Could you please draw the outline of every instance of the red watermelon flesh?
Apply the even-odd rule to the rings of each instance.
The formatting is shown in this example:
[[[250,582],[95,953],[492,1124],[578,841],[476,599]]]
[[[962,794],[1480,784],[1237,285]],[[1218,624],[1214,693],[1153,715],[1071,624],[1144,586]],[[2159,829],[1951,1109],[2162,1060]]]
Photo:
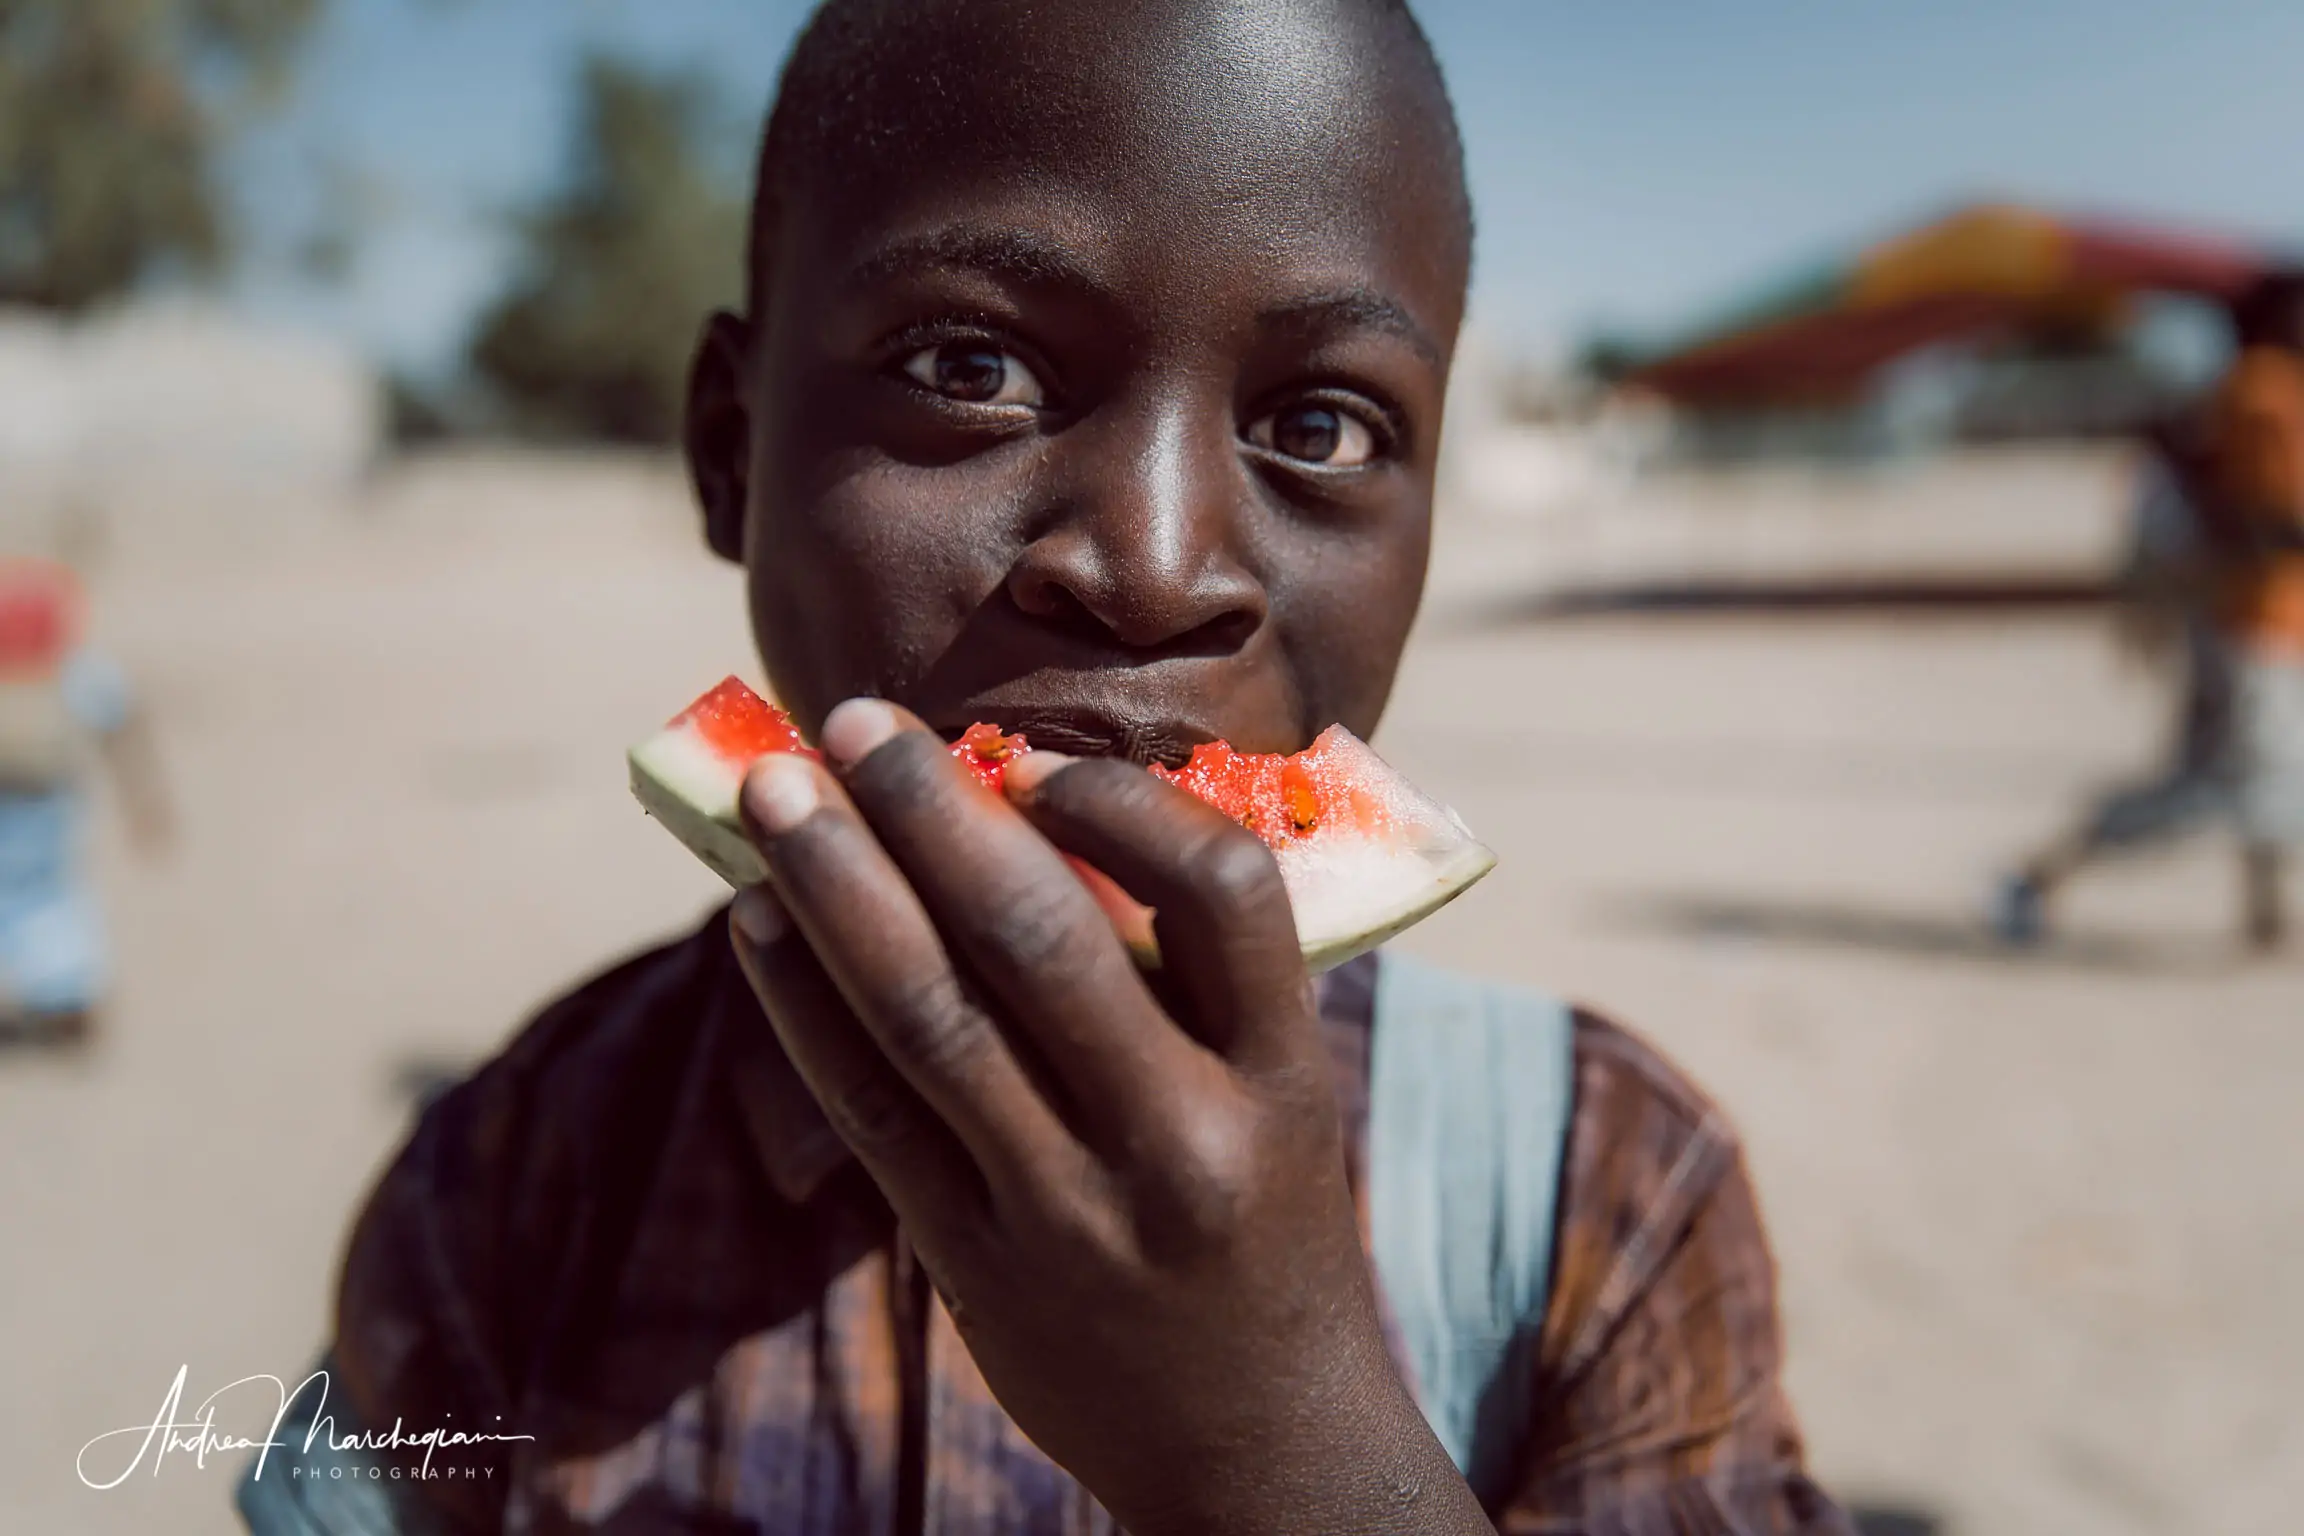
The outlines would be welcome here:
[[[1339,733],[1326,733],[1307,750],[1292,756],[1238,753],[1223,741],[1199,745],[1182,769],[1170,770],[1156,764],[1150,771],[1232,817],[1275,848],[1348,825],[1371,833],[1383,826],[1383,798],[1356,786],[1338,739]]]
[[[816,758],[785,711],[766,701],[735,676],[730,676],[698,699],[667,724],[667,731],[689,731],[713,756],[727,763],[747,765],[758,757],[777,751],[797,751]]]
[[[1452,812],[1421,794],[1342,726],[1331,726],[1305,751],[1292,755],[1239,753],[1223,742],[1201,744],[1181,769],[1153,765],[1150,771],[1239,821],[1270,847],[1281,870],[1308,963],[1317,970],[1361,952],[1431,913],[1486,873],[1495,861]],[[734,886],[765,879],[765,869],[744,832],[735,805],[747,767],[766,752],[799,751],[815,757],[786,713],[731,676],[629,754],[634,792],[645,808]],[[1007,764],[1031,750],[1027,739],[978,722],[952,743],[950,751],[990,790],[1001,790]],[[1141,958],[1156,964],[1150,914],[1096,872],[1079,865],[1091,889]]]

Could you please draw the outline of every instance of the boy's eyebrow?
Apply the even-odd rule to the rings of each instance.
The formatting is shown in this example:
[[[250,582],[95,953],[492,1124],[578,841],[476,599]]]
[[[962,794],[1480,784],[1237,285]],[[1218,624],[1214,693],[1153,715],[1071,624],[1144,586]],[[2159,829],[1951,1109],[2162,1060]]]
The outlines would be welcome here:
[[[1365,288],[1349,288],[1332,292],[1307,296],[1263,311],[1258,319],[1269,329],[1295,331],[1370,329],[1386,332],[1407,342],[1425,361],[1437,367],[1443,362],[1442,350],[1433,336],[1403,305]]]
[[[866,288],[908,272],[928,268],[969,270],[1035,287],[1060,287],[1100,292],[1104,287],[1067,247],[1056,241],[1025,231],[960,227],[900,239],[883,246],[858,262],[845,281],[850,290]]]
[[[974,271],[1027,286],[1064,288],[1097,295],[1109,291],[1069,247],[1058,241],[1026,230],[970,228],[964,225],[896,239],[863,257],[850,271],[844,285],[852,291],[865,289],[912,271],[931,269]],[[1265,329],[1288,331],[1374,329],[1403,339],[1429,364],[1441,366],[1443,353],[1433,335],[1402,305],[1368,288],[1350,287],[1298,298],[1262,311],[1257,319]]]

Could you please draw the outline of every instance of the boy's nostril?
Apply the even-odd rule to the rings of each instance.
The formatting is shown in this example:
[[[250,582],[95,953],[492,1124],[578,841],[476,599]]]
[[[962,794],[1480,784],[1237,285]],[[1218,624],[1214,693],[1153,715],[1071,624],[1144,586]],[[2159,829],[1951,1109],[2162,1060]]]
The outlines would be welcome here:
[[[1243,648],[1259,625],[1256,616],[1244,610],[1233,610],[1201,624],[1162,648],[1181,655],[1214,656],[1230,654]]]
[[[1073,641],[1128,653],[1131,660],[1149,661],[1180,657],[1228,655],[1241,649],[1259,626],[1259,616],[1244,606],[1230,606],[1211,616],[1195,620],[1191,612],[1159,612],[1154,604],[1121,599],[1108,604],[1091,602],[1060,581],[1045,580],[1018,584],[1011,590],[1017,607],[1031,619]]]
[[[1017,607],[1028,616],[1073,638],[1093,641],[1113,639],[1111,629],[1068,587],[1055,579],[1042,579],[1011,583],[1011,593]]]

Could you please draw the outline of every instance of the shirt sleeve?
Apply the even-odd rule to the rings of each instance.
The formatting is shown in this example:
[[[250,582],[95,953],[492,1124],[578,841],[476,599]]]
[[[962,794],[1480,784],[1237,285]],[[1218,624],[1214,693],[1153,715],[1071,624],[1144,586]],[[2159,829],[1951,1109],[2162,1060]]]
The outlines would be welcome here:
[[[690,938],[626,962],[547,1006],[495,1057],[431,1104],[357,1217],[340,1272],[332,1353],[344,1397],[364,1425],[477,1433],[488,1438],[438,1451],[431,1471],[451,1461],[454,1475],[402,1476],[390,1485],[410,1530],[496,1532],[544,1424],[534,1368],[550,1337],[589,1333],[568,1322],[569,1309],[616,1275],[595,1261],[623,1251],[619,1212],[646,1193],[661,1135],[688,1077],[714,966],[733,970],[722,917],[715,913]],[[418,1448],[401,1454],[403,1475],[423,1454]]]
[[[502,1339],[496,1322],[502,1285],[495,1249],[460,1214],[495,1204],[485,1149],[474,1145],[474,1085],[468,1084],[426,1112],[405,1148],[376,1186],[355,1225],[341,1274],[332,1364],[352,1418],[365,1426],[404,1425],[410,1431],[500,1429],[511,1406],[501,1378]],[[458,1533],[498,1530],[510,1474],[509,1457],[501,1443],[483,1443],[434,1457],[434,1475],[417,1482],[402,1465],[391,1489],[409,1529]]]
[[[1853,1536],[1853,1526],[1806,1474],[1801,1437],[1780,1382],[1782,1349],[1774,1266],[1738,1142],[1720,1113],[1648,1046],[1612,1025],[1582,1014],[1577,1021],[1577,1100],[1563,1182],[1553,1287],[1538,1350],[1530,1435],[1499,1528],[1506,1533],[1602,1533],[1617,1536]]]

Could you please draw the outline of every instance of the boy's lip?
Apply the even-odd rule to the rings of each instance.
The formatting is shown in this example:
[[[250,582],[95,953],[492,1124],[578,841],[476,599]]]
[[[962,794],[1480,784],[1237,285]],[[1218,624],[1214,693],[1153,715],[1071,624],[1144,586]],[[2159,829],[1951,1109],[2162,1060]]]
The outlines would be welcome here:
[[[934,728],[948,740],[955,740],[971,725],[981,721],[997,725],[1004,733],[1024,735],[1030,746],[1076,756],[1121,758],[1144,766],[1156,762],[1175,768],[1182,765],[1196,745],[1218,739],[1219,733],[1193,723],[1170,719],[1132,719],[1092,709],[1025,708],[934,722]]]

